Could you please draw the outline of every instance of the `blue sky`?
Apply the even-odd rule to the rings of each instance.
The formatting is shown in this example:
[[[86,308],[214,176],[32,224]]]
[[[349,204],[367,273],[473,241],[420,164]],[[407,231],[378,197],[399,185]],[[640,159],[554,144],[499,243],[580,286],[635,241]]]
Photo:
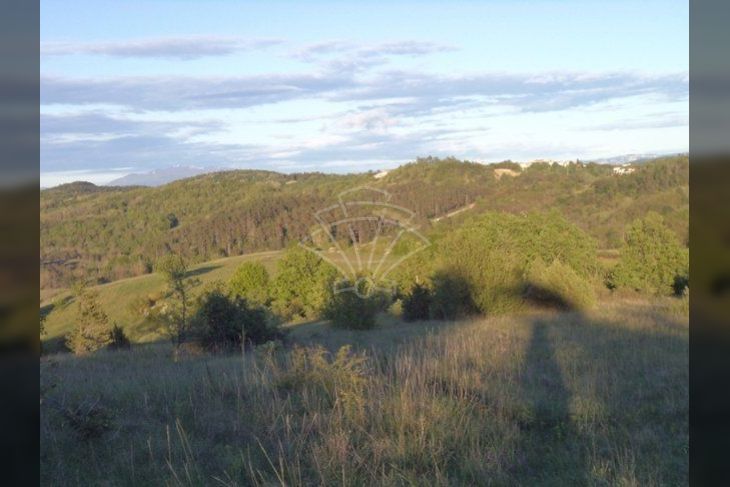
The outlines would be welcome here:
[[[688,143],[688,2],[485,1],[481,2],[365,2],[103,1],[41,1],[41,186],[82,179],[103,183],[124,174],[179,164],[215,168],[262,168],[286,172],[310,171],[345,172],[394,167],[422,155],[453,156],[481,161],[594,158],[630,153],[687,151]]]

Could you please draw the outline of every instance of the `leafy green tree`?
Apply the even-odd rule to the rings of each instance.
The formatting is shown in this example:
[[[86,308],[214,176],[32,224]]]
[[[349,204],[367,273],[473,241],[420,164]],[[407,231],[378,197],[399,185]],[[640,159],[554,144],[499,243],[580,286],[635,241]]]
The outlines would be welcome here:
[[[78,355],[82,355],[94,352],[107,346],[112,340],[112,328],[107,315],[101,307],[98,301],[98,292],[81,285],[75,287],[74,291],[78,307],[77,321],[73,331],[66,337],[66,343],[70,350]]]
[[[176,347],[186,340],[186,335],[189,330],[192,299],[191,290],[200,281],[188,277],[188,268],[186,263],[180,255],[170,254],[158,261],[157,270],[164,278],[167,286],[162,304],[154,307],[150,317],[164,325],[173,343]]]
[[[677,236],[665,225],[662,217],[652,211],[644,218],[636,220],[629,228],[625,236],[625,241],[619,262],[609,277],[609,283],[610,287],[629,288],[643,292],[666,295],[675,292],[676,283],[685,280],[689,274],[689,250],[681,245]]]
[[[332,295],[332,287],[338,275],[338,271],[332,266],[313,253],[300,247],[292,246],[278,263],[278,272],[273,284],[273,308],[286,319],[297,316],[301,317],[314,318],[321,316]]]
[[[269,304],[270,298],[270,276],[265,266],[259,262],[254,261],[250,261],[242,264],[237,268],[229,282],[230,291],[235,295],[245,298],[250,303],[257,306],[264,306]]]

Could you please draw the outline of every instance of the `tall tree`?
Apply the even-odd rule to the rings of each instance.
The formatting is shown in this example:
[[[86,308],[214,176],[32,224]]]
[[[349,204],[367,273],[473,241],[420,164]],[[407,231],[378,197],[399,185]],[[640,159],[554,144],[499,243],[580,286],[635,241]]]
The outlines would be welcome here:
[[[168,254],[159,261],[157,267],[158,272],[164,277],[167,285],[164,302],[157,308],[152,316],[165,325],[173,343],[177,348],[185,339],[190,327],[190,311],[192,300],[191,289],[200,282],[196,279],[188,277],[188,266],[181,256],[174,254]]]

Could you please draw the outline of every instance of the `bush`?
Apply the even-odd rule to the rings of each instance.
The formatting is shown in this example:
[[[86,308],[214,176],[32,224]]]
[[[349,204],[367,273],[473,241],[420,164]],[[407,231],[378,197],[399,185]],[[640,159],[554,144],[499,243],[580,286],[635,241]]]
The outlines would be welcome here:
[[[472,298],[472,291],[466,278],[455,269],[439,271],[435,273],[432,279],[434,287],[429,314],[433,319],[453,320],[473,313],[477,310]]]
[[[129,340],[124,331],[118,324],[114,324],[111,331],[110,344],[109,342],[108,348],[112,350],[127,350],[131,348],[130,340]]]
[[[534,303],[565,309],[585,310],[593,306],[596,300],[594,291],[590,283],[585,279],[581,277],[569,266],[557,260],[553,261],[548,267],[541,259],[537,259],[530,267],[527,273],[524,295],[528,300]]]
[[[431,291],[427,287],[417,283],[413,287],[409,293],[403,298],[401,306],[403,319],[406,321],[427,320],[430,316],[430,309],[433,301]]]
[[[265,309],[248,305],[244,299],[239,297],[230,297],[218,290],[214,290],[200,297],[198,310],[193,318],[193,328],[202,346],[207,349],[217,351],[232,350],[240,347],[242,343],[253,344],[258,344],[281,337]]]
[[[538,258],[548,262],[559,259],[584,279],[594,275],[598,268],[595,243],[593,239],[555,212],[544,214],[516,215],[501,213],[488,213],[473,220],[438,242],[439,272],[434,275],[434,309],[440,318],[452,318],[472,311],[495,314],[517,310],[524,305],[523,295],[526,272],[530,264]]]
[[[333,326],[340,328],[355,329],[370,329],[375,327],[377,314],[388,306],[389,300],[379,292],[370,292],[365,286],[364,281],[359,281],[361,286],[358,293],[348,290],[334,293],[325,311],[325,317],[332,321]],[[342,281],[341,286],[346,288],[352,285],[347,281]]]
[[[675,277],[672,287],[674,295],[678,297],[681,297],[689,293],[689,275],[679,275]]]
[[[290,361],[286,369],[275,369],[274,382],[279,388],[288,390],[297,389],[306,389],[310,392],[321,396],[329,407],[341,407],[346,418],[350,420],[360,418],[363,412],[365,400],[364,393],[367,375],[367,364],[365,355],[361,353],[353,353],[350,345],[345,345],[338,350],[334,357],[321,346],[306,348],[295,347],[290,356]]]
[[[229,282],[229,288],[233,294],[245,298],[249,303],[259,306],[265,306],[269,304],[270,298],[270,279],[269,274],[265,266],[259,262],[251,261],[244,263],[238,267]]]
[[[654,294],[667,295],[679,292],[688,281],[689,269],[689,256],[688,249],[680,245],[678,237],[664,224],[662,217],[655,213],[649,213],[646,217],[635,221],[627,231],[619,262],[609,277],[609,285],[618,288],[623,287]]]

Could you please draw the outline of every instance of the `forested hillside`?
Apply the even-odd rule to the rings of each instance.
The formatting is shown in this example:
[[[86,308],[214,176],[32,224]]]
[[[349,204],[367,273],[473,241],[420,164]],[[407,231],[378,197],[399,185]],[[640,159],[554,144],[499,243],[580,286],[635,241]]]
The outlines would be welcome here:
[[[315,223],[314,212],[334,203],[341,191],[364,185],[387,190],[392,196],[391,202],[413,210],[418,217],[417,223],[423,232],[445,230],[476,213],[495,210],[516,213],[554,208],[596,238],[603,249],[619,247],[626,224],[652,210],[663,215],[668,225],[686,242],[688,221],[688,156],[675,156],[642,163],[633,174],[615,175],[608,165],[576,163],[567,166],[535,164],[523,170],[517,164],[505,163],[486,165],[449,159],[424,158],[391,171],[380,179],[370,173],[339,175],[313,173],[287,175],[265,171],[228,171],[191,178],[155,188],[135,187],[99,187],[89,183],[74,183],[41,191],[41,288],[65,287],[78,277],[103,282],[151,272],[156,259],[172,250],[195,262],[263,250],[279,249],[306,236]],[[452,218],[435,219],[475,204]],[[510,175],[494,174],[499,169],[509,169]]]

